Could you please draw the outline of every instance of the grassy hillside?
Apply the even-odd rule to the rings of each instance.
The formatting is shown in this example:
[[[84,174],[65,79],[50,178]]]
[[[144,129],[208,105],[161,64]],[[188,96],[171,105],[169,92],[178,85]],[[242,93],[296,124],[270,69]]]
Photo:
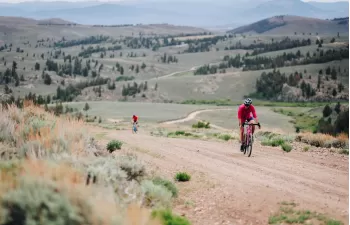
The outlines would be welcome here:
[[[328,67],[337,69],[337,79],[328,81],[330,75],[322,77],[322,92],[327,93],[325,100],[347,98],[345,94],[348,89],[348,58],[342,55],[338,58],[337,51],[347,52],[347,34],[318,35],[307,33],[303,35],[299,33],[290,35],[286,38],[285,33],[275,34],[254,34],[247,35],[212,33],[207,32],[202,29],[162,24],[154,25],[120,25],[120,27],[98,26],[85,26],[37,25],[38,21],[21,18],[13,18],[13,23],[9,26],[14,32],[2,34],[3,47],[0,53],[0,73],[2,71],[0,91],[10,93],[16,98],[36,94],[35,98],[39,97],[46,99],[50,98],[50,102],[61,101],[109,101],[154,102],[180,102],[191,99],[198,100],[208,100],[229,99],[233,101],[241,101],[245,96],[256,92],[256,81],[263,73],[273,72],[273,59],[286,53],[294,55],[299,54],[296,58],[289,59],[285,57],[278,67],[279,71],[287,76],[302,72],[304,81],[316,88],[320,70],[325,71]],[[339,83],[344,84],[338,94],[332,97],[333,90],[338,88]],[[216,69],[212,71],[197,72],[202,66]],[[261,57],[268,58],[270,64],[266,64],[266,69],[263,61],[254,60]],[[293,17],[286,17],[291,23],[305,18]],[[11,18],[3,17],[0,23],[6,24]],[[254,61],[248,68],[244,64],[248,59]],[[310,24],[317,25],[321,21],[310,19]],[[308,57],[314,61],[307,62]],[[321,47],[317,42],[321,39]],[[14,61],[16,67],[13,73]],[[240,61],[235,61],[238,56]],[[327,53],[327,57],[321,58]]]

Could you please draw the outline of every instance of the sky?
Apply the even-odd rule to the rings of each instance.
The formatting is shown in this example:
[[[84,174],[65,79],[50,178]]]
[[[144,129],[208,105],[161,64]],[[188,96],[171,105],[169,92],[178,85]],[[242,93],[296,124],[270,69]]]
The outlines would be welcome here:
[[[99,1],[104,2],[108,1],[112,2],[125,1],[130,1],[130,0],[0,0],[0,2],[7,3],[13,3],[26,2],[31,1],[31,2],[35,1],[46,2],[63,1],[77,2],[84,1]],[[311,1],[324,2],[331,2],[346,1],[350,1],[348,0],[303,0],[301,1],[307,2]],[[158,0],[161,1],[169,1],[167,0]],[[136,0],[141,2],[143,0]],[[195,0],[199,2],[201,1],[199,0]],[[134,0],[132,0],[131,1],[136,1]],[[188,0],[190,1],[192,0]],[[233,1],[235,0],[231,0]]]

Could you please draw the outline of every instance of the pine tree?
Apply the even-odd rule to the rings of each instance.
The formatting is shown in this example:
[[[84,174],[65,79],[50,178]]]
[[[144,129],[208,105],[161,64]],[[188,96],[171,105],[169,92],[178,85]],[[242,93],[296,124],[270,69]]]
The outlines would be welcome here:
[[[89,104],[87,103],[85,103],[85,105],[83,109],[85,111],[89,110],[90,108]]]

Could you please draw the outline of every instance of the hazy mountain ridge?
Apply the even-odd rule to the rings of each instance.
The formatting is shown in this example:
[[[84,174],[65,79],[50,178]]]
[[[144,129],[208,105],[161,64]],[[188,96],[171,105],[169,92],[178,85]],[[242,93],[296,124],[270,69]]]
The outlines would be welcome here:
[[[202,26],[213,26],[234,23],[236,27],[277,15],[291,15],[313,17],[322,19],[348,16],[348,2],[323,3],[317,2],[305,2],[298,0],[239,0],[235,2],[224,0],[214,2],[210,1],[175,1],[173,0],[165,2],[154,0],[147,0],[145,1],[124,1],[113,3],[111,2],[105,3],[93,1],[85,2],[66,2],[62,1],[56,2],[26,2],[15,4],[4,3],[0,4],[1,16],[18,16],[38,19],[59,18],[82,24],[103,24],[107,25],[116,24],[131,23],[135,24],[140,23],[167,23],[179,25]]]
[[[335,20],[326,20],[314,18],[307,17],[293,16],[283,16],[281,15],[268,18],[243,26],[227,31],[230,33],[247,33],[251,32],[256,33],[265,33],[269,32],[271,34],[275,33],[279,33],[292,34],[296,32],[299,33],[331,33],[336,34],[337,32],[344,33],[349,33],[348,22],[349,19]]]

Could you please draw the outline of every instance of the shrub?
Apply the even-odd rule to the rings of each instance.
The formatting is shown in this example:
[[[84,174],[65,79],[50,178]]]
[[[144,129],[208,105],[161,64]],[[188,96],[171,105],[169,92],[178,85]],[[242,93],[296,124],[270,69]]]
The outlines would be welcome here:
[[[341,154],[349,155],[349,149],[343,149],[338,152]]]
[[[70,224],[74,225],[87,224],[93,224],[92,211],[91,207],[83,199],[76,196],[77,195],[71,196],[66,195],[65,190],[51,183],[27,178],[23,178],[17,187],[1,196],[1,206],[4,213],[3,222],[5,224]]]
[[[177,135],[185,135],[186,132],[184,131],[176,131],[175,134],[175,135],[179,136]]]
[[[232,137],[232,136],[228,134],[223,134],[219,136],[219,140],[220,139],[227,141],[233,138]]]
[[[208,122],[202,121],[198,121],[197,123],[192,125],[192,128],[202,128],[209,129],[210,127],[210,123]]]
[[[0,111],[0,142],[7,142],[11,143],[15,141],[15,128],[16,122],[12,120],[7,117],[6,113],[1,110]]]
[[[198,136],[193,134],[189,132],[182,131],[180,130],[181,131],[170,132],[166,135],[169,137],[174,136],[183,136],[190,137],[188,136],[198,137]]]
[[[67,120],[57,117],[52,114],[48,113],[42,108],[34,106],[31,101],[24,101],[22,110],[13,105],[2,109],[0,113],[0,128],[4,128],[0,130],[0,138],[16,147],[22,155],[28,156],[32,153],[35,153],[36,157],[39,157],[71,151],[76,153],[79,152],[94,151],[89,138],[84,129],[82,122],[74,119]],[[73,127],[76,129],[67,129],[67,127]]]
[[[310,147],[309,146],[305,146],[303,149],[304,153],[305,152],[309,151]]]
[[[288,152],[290,152],[292,150],[292,146],[286,143],[283,143],[281,146],[283,151]]]
[[[122,145],[122,142],[121,142],[117,140],[114,140],[110,141],[107,145],[107,150],[111,153],[117,149],[121,149]]]
[[[160,178],[161,177],[157,177],[152,180],[154,184],[159,185],[161,185],[168,189],[172,194],[172,197],[177,197],[178,195],[178,190],[174,183],[168,180]]]
[[[348,144],[348,138],[346,134],[341,134],[336,137],[330,136],[332,135],[323,134],[303,133],[298,135],[297,135],[295,139],[296,141],[308,144],[312,146],[319,147],[324,147],[329,148],[333,146],[333,147],[338,148],[345,148]]]
[[[260,143],[264,146],[270,146],[274,147],[281,146],[282,150],[289,152],[291,151],[291,147],[288,143],[292,142],[294,138],[295,137],[289,136],[276,134],[271,132],[258,132],[257,135],[258,138],[262,139]]]
[[[284,144],[286,142],[281,138],[275,138],[271,139],[265,139],[260,143],[265,146],[269,146],[276,147]]]
[[[117,160],[112,158],[105,158],[99,157],[95,159],[90,163],[89,163],[86,169],[89,175],[92,176],[96,176],[98,181],[104,181],[111,184],[120,183],[125,180],[127,179],[127,173],[123,170],[120,167]]]
[[[144,195],[143,203],[145,206],[158,208],[165,207],[169,207],[171,202],[172,194],[170,191],[163,186],[154,184],[152,181],[146,180],[141,183],[141,185],[142,191]]]
[[[122,156],[118,157],[118,164],[119,164],[121,169],[126,172],[127,176],[127,180],[135,180],[140,181],[144,176],[146,174],[145,167],[138,159],[137,161],[137,157],[133,155],[124,155],[126,156]]]
[[[188,181],[191,179],[191,176],[188,174],[184,172],[180,172],[176,174],[175,179],[177,181],[183,182]]]
[[[175,215],[169,210],[168,209],[166,210],[157,210],[152,211],[152,217],[155,218],[160,218],[162,222],[163,225],[191,225],[191,223],[184,217],[179,216]]]

